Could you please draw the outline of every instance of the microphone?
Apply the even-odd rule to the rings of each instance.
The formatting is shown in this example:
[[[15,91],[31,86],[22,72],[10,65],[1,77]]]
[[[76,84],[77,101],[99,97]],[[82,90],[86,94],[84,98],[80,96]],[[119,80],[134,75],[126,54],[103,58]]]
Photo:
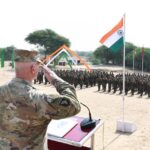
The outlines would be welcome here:
[[[85,104],[84,105],[81,101],[80,104],[87,108],[89,113],[89,118],[85,118],[80,124],[80,126],[82,130],[93,129],[96,125],[96,120],[93,120],[92,117],[89,107],[88,108]]]

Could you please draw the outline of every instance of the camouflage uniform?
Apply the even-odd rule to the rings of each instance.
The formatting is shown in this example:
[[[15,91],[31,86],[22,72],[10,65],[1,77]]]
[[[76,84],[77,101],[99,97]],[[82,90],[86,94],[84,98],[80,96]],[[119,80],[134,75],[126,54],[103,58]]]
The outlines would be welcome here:
[[[75,115],[80,111],[80,106],[76,96],[75,88],[66,82],[54,79],[52,83],[56,88],[60,95],[49,95],[37,90],[32,86],[30,82],[17,78],[15,78],[6,85],[0,86],[0,150],[42,150],[43,140],[47,126],[51,119],[59,119]]]

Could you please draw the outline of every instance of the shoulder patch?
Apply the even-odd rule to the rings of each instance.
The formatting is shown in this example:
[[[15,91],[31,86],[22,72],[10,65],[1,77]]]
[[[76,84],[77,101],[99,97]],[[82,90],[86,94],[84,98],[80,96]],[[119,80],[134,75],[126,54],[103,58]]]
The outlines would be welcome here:
[[[70,105],[70,101],[66,99],[62,98],[61,102],[60,100],[60,105],[65,106],[69,106]]]

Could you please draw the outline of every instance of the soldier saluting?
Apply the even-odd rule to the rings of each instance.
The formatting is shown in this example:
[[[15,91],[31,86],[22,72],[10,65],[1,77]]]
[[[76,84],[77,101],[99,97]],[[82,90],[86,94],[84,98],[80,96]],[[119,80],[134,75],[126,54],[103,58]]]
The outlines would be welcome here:
[[[58,77],[55,73],[45,66],[43,68],[45,75],[51,84],[53,84],[57,90],[59,94],[57,95],[47,94],[32,87],[32,80],[37,76],[39,65],[36,61],[37,51],[19,50],[15,50],[15,59],[16,63],[15,67],[16,77],[12,79],[9,83],[0,87],[0,150],[43,150],[43,139],[47,126],[51,119],[59,119],[75,115],[81,110],[80,105],[77,99],[76,92],[73,86]]]

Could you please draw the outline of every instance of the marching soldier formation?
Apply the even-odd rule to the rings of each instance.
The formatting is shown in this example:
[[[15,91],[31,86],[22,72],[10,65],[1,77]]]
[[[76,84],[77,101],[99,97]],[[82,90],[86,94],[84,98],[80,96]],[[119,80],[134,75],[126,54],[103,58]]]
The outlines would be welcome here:
[[[98,91],[108,92],[116,93],[118,90],[121,95],[123,91],[123,75],[119,73],[116,73],[98,70],[87,71],[83,70],[55,70],[55,73],[60,77],[69,83],[73,85],[74,85],[75,88],[79,87],[80,89],[85,88],[96,86],[97,86]],[[148,95],[149,98],[150,96],[150,76],[148,75],[144,75],[132,73],[133,74],[127,73],[125,75],[125,95],[129,94],[134,95],[135,93],[141,95],[139,96]],[[44,79],[43,74],[40,74],[39,72],[37,79],[40,85],[40,83],[41,83],[45,81],[40,81]],[[43,76],[41,77],[38,76]]]

